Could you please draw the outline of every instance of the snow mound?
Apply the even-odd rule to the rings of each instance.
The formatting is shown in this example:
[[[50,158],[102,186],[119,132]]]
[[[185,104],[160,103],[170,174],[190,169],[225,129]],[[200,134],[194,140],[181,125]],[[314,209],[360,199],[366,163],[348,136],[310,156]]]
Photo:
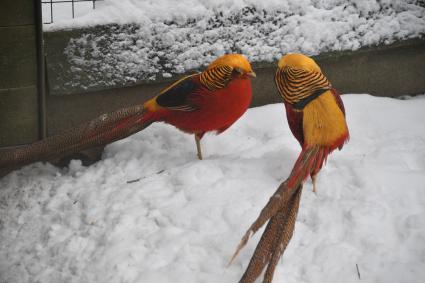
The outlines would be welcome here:
[[[143,80],[152,80],[162,76],[167,78],[173,75],[201,68],[217,57],[226,53],[235,52],[244,54],[253,62],[265,61],[270,62],[289,52],[299,52],[309,55],[314,55],[328,51],[355,50],[363,46],[392,43],[393,41],[423,36],[425,32],[425,8],[417,1],[379,0],[345,1],[338,0],[266,1],[252,1],[246,0],[218,1],[189,0],[181,1],[176,5],[175,1],[145,1],[128,0],[99,2],[96,10],[72,21],[62,21],[46,26],[47,30],[105,25],[101,28],[89,29],[79,37],[71,39],[65,52],[70,63],[74,78],[68,84],[72,86],[90,87],[92,83],[110,86],[128,84]],[[89,69],[89,82],[82,86],[80,77],[85,77]]]
[[[300,149],[287,126],[282,103],[251,109],[232,127],[220,136],[207,136],[202,140],[206,159],[202,161],[196,160],[194,138],[164,124],[154,124],[144,131],[107,147],[103,160],[89,168],[74,160],[66,170],[38,163],[12,173],[0,180],[0,281],[10,283],[41,282],[140,282],[151,283],[174,282],[237,282],[247,265],[259,236],[255,236],[230,268],[226,266],[240,238],[280,183],[289,173]],[[294,237],[276,271],[275,282],[358,282],[356,263],[359,268],[362,282],[400,282],[421,283],[425,277],[425,138],[425,96],[403,100],[372,97],[368,95],[343,95],[352,139],[341,152],[333,153],[318,179],[318,195],[312,194],[310,181],[305,185]]]

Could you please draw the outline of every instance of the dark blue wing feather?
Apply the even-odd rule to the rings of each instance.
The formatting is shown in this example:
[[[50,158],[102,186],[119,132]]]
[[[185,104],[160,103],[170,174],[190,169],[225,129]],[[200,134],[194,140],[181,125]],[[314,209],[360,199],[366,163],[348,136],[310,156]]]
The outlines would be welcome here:
[[[194,78],[200,74],[194,75],[188,76],[181,79],[163,91],[157,96],[156,101],[159,106],[167,108],[174,110],[188,111],[192,111],[197,108],[189,102],[189,96],[195,92],[200,88],[199,82]]]

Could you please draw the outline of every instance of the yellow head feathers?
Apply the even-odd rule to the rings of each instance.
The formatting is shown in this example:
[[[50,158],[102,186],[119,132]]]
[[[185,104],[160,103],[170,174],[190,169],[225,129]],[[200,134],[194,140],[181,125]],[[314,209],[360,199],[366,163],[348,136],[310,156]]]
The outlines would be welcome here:
[[[320,67],[316,64],[314,60],[309,57],[302,54],[288,54],[284,56],[279,60],[278,67],[283,70],[286,66],[297,69],[305,70],[305,71],[321,73],[321,71]]]
[[[237,71],[243,74],[247,74],[255,77],[255,73],[254,73],[250,64],[246,57],[240,54],[227,54],[218,58],[211,63],[207,68],[207,70],[220,66],[228,66]]]

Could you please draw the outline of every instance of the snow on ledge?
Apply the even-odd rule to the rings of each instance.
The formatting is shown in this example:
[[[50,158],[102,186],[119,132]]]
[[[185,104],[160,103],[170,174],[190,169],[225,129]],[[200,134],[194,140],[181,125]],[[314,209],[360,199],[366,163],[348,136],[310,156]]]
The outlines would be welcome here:
[[[392,43],[397,40],[424,36],[425,32],[425,9],[423,3],[419,1],[376,0],[370,1],[315,0],[285,1],[270,0],[259,3],[247,0],[217,1],[185,0],[176,5],[176,1],[138,1],[134,0],[118,1],[109,1],[99,2],[99,9],[72,21],[67,20],[46,26],[46,30],[64,29],[106,25],[103,29],[84,32],[80,37],[71,39],[65,52],[71,64],[75,79],[68,83],[73,86],[83,84],[79,78],[90,69],[96,70],[90,77],[93,83],[110,86],[131,83],[142,80],[152,80],[160,76],[169,77],[205,66],[216,57],[228,52],[236,52],[244,54],[253,62],[277,60],[283,54],[290,52],[298,52],[313,55],[328,51],[355,50],[363,46]],[[90,83],[81,87],[90,87]]]

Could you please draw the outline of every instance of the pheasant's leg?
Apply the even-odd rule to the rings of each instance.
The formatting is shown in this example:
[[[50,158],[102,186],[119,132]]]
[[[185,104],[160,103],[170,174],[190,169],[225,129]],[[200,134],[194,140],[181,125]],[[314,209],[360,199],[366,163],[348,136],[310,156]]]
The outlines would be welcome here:
[[[316,187],[317,172],[316,174],[312,174],[311,176],[313,187],[313,191],[316,195],[317,193],[317,185]]]
[[[195,138],[197,149],[197,155],[200,160],[204,159],[203,158],[202,155],[201,146],[200,142],[201,138],[198,134],[195,134]]]

